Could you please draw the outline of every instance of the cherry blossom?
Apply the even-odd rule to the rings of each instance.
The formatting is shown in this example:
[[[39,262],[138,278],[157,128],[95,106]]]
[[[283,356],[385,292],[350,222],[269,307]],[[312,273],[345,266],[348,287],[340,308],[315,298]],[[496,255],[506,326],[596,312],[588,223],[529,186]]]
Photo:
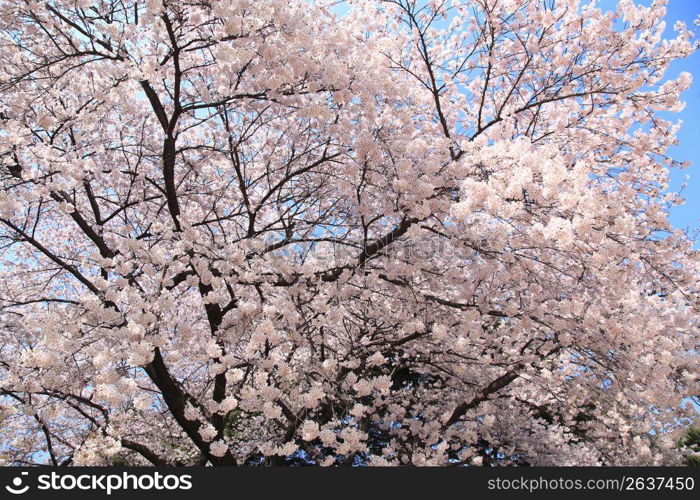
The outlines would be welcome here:
[[[492,0],[348,0],[341,9],[331,0],[148,1],[0,0],[0,327],[1,455],[3,464],[102,465],[116,463],[167,465],[644,465],[681,463],[676,439],[696,420],[700,259],[688,235],[668,224],[669,210],[683,199],[668,190],[669,170],[685,165],[667,155],[680,125],[667,118],[679,110],[692,76],[664,77],[668,65],[696,50],[692,29],[677,23],[675,39],[663,40],[665,1],[643,6],[624,0],[610,13],[584,1]]]

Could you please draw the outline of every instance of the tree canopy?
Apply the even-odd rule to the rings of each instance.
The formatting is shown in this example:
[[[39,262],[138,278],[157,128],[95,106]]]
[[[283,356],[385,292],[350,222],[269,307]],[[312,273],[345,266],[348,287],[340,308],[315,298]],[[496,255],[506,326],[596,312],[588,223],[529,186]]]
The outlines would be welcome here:
[[[662,40],[664,1],[641,7],[625,0],[611,13],[579,0],[388,0],[382,1],[220,0],[0,0],[0,392],[0,453],[5,464],[320,465],[566,465],[675,464],[683,459],[675,443],[697,415],[692,403],[697,394],[699,256],[687,234],[669,225],[668,210],[682,198],[667,191],[669,169],[683,166],[667,154],[679,125],[668,121],[668,111],[678,111],[691,75],[665,80],[666,67],[696,49],[691,30],[678,23],[674,40]]]

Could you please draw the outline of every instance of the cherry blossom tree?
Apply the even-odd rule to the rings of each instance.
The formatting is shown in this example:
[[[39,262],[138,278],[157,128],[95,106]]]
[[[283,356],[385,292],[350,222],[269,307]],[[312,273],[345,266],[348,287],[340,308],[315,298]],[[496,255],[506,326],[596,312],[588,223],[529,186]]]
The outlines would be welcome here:
[[[642,6],[622,0],[614,13],[578,0],[357,0],[338,6],[333,1],[220,0],[0,0],[0,329],[1,453],[4,464],[317,465],[592,465],[681,463],[683,457],[674,444],[696,417],[692,399],[697,397],[699,257],[688,235],[668,225],[669,208],[683,200],[667,191],[669,169],[684,166],[666,155],[678,127],[659,113],[679,110],[691,76],[665,79],[664,69],[696,48],[690,29],[678,23],[674,40],[662,40],[664,1]]]

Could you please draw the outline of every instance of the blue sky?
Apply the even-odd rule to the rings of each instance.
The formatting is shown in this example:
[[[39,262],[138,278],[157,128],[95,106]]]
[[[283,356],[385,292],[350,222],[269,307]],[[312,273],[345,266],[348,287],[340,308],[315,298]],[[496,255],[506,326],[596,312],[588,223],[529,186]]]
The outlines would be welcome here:
[[[687,105],[682,112],[677,114],[683,122],[679,135],[680,144],[671,150],[671,156],[679,160],[688,160],[694,163],[690,167],[681,171],[676,171],[671,174],[672,182],[671,187],[677,190],[686,175],[690,176],[684,194],[687,204],[675,208],[672,212],[671,217],[672,224],[677,227],[700,231],[700,82],[700,51],[697,51],[690,57],[672,64],[668,76],[673,78],[682,71],[690,72],[693,76],[693,86],[682,96]],[[700,13],[700,2],[696,0],[670,0],[667,9],[667,36],[673,36],[673,24],[677,21],[685,21],[688,26],[692,26],[694,21]]]
[[[696,52],[688,58],[674,62],[666,73],[667,78],[675,78],[680,72],[685,71],[693,74],[693,86],[681,96],[686,103],[686,107],[682,112],[664,114],[664,117],[672,121],[682,120],[683,125],[678,136],[680,143],[669,151],[670,156],[679,161],[688,160],[693,164],[684,170],[675,170],[671,172],[670,191],[678,191],[686,176],[690,176],[683,194],[686,204],[673,208],[670,220],[675,227],[687,229],[691,232],[700,232],[700,50]],[[700,15],[700,0],[669,0],[667,7],[665,39],[676,37],[672,27],[676,21],[684,21],[688,27],[692,27],[695,19]],[[597,5],[604,10],[614,10],[617,0],[600,0]],[[649,0],[636,0],[635,3],[651,4]],[[697,239],[696,247],[700,246],[700,238]],[[700,37],[700,30],[696,31]]]

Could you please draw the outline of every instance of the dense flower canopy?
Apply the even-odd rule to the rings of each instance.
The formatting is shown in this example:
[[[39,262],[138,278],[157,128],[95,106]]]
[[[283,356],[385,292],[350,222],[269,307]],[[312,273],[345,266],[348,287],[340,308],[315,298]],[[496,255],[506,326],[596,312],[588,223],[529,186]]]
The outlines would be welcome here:
[[[668,225],[668,210],[682,199],[667,192],[668,169],[683,166],[666,155],[678,127],[658,113],[679,110],[691,77],[663,78],[669,63],[695,50],[691,31],[679,23],[674,40],[662,40],[664,1],[641,7],[625,0],[611,13],[579,0],[362,0],[354,1],[224,0],[0,0],[0,357],[1,451],[3,463],[211,465],[291,464],[500,464],[565,465],[678,463],[675,439],[696,418],[692,400],[697,394],[699,256],[686,234]]]

